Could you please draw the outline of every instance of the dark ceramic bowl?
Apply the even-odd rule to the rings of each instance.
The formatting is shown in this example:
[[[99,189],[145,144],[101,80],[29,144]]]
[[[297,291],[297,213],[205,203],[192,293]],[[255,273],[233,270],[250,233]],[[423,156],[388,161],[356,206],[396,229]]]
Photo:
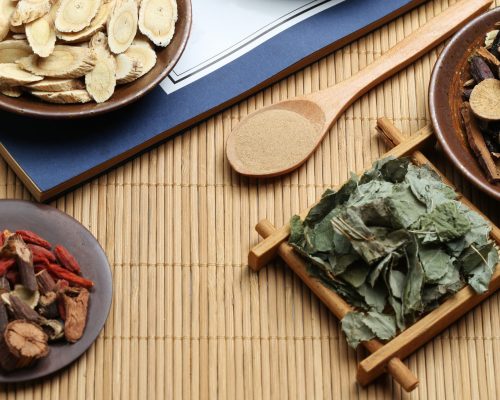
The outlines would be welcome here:
[[[463,84],[470,78],[467,59],[472,53],[474,49],[482,45],[487,32],[493,29],[495,23],[500,22],[500,8],[496,8],[476,18],[463,27],[451,40],[441,54],[434,68],[431,79],[429,93],[429,103],[432,122],[439,141],[446,154],[463,175],[464,174],[476,187],[500,201],[500,184],[489,183],[483,170],[469,148],[461,120],[459,109],[462,102],[461,91]]]
[[[52,374],[69,365],[80,357],[94,342],[103,328],[110,309],[112,298],[112,279],[110,267],[106,256],[100,245],[88,230],[74,219],[54,208],[25,201],[5,200],[0,200],[0,229],[19,230],[32,230],[53,244],[61,244],[73,254],[80,264],[83,276],[94,281],[95,286],[91,289],[86,330],[81,339],[74,344],[62,343],[50,344],[50,352],[47,357],[37,361],[32,367],[6,373],[0,370],[0,384],[9,383],[16,383],[38,379]]]
[[[178,61],[184,51],[191,29],[192,15],[191,0],[177,0],[178,8],[178,19],[174,36],[168,47],[164,48],[157,48],[157,63],[151,71],[139,79],[129,84],[117,86],[116,90],[111,99],[106,102],[99,104],[94,103],[61,105],[43,102],[25,94],[19,98],[11,98],[0,94],[0,108],[17,114],[43,118],[63,119],[89,117],[109,112],[118,109],[139,99],[154,88],[167,77]]]

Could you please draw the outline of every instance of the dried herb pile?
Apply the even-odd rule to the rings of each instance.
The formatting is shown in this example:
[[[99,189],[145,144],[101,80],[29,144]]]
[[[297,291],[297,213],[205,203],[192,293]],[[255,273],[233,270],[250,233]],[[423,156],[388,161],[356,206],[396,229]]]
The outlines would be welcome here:
[[[500,184],[500,30],[492,30],[486,36],[484,46],[477,48],[469,59],[469,69],[465,75],[467,80],[464,84],[463,95],[464,102],[461,107],[460,111],[468,142],[474,154],[477,158],[489,181]]]
[[[406,159],[389,158],[376,162],[373,168],[358,178],[355,174],[339,191],[327,190],[317,205],[312,208],[303,222],[297,215],[292,218],[289,242],[309,263],[309,272],[339,294],[357,310],[343,317],[342,326],[351,347],[356,347],[360,342],[374,338],[385,340],[392,338],[425,313],[438,306],[443,298],[456,292],[468,283],[479,293],[486,292],[498,259],[498,250],[489,238],[490,227],[483,218],[456,200],[456,193],[429,168],[416,166]]]
[[[63,246],[58,245],[53,248],[51,244],[31,231],[18,231],[14,233],[7,231],[0,232],[0,368],[7,371],[31,366],[36,360],[48,356],[50,349],[48,343],[64,340],[73,344],[82,337],[86,326],[90,289],[95,283],[82,277],[78,262]]]

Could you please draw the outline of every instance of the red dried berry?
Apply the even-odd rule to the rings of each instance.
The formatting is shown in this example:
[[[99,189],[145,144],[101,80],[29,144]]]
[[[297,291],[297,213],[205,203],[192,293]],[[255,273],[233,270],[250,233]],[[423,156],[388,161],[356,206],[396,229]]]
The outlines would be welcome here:
[[[49,262],[56,262],[56,256],[53,254],[54,253],[46,248],[33,244],[28,244],[28,247],[31,251],[33,255],[33,258],[38,257],[42,257],[46,258]]]
[[[26,230],[18,230],[20,231],[16,231],[16,234],[20,235],[23,240],[27,243],[30,244],[34,244],[45,248],[50,250],[53,246],[47,241],[36,234],[34,232]]]
[[[68,270],[77,274],[81,274],[81,269],[78,263],[72,254],[65,248],[61,245],[57,245],[54,249],[54,253],[62,266]]]

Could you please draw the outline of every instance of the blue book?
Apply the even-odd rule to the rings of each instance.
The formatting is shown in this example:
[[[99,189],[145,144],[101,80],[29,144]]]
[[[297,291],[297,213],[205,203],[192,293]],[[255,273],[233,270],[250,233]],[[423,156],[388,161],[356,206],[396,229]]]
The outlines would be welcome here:
[[[33,119],[0,111],[0,153],[38,201],[48,201],[152,146],[204,119],[352,41],[426,0],[285,0],[277,2],[254,0],[250,2],[219,0],[193,0],[193,31],[185,53],[168,78],[158,87],[139,101],[118,111],[90,119],[59,121]],[[210,13],[216,14],[218,18],[210,18]]]

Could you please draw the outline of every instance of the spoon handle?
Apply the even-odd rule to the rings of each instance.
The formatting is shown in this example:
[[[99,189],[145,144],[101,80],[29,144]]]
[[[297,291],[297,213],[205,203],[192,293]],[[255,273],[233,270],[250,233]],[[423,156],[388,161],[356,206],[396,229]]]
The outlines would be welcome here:
[[[463,0],[448,8],[397,44],[372,63],[348,79],[330,88],[305,96],[310,100],[315,101],[324,110],[327,123],[331,123],[356,100],[371,89],[394,74],[412,63],[460,28],[466,21],[479,14],[491,5],[492,0]]]

